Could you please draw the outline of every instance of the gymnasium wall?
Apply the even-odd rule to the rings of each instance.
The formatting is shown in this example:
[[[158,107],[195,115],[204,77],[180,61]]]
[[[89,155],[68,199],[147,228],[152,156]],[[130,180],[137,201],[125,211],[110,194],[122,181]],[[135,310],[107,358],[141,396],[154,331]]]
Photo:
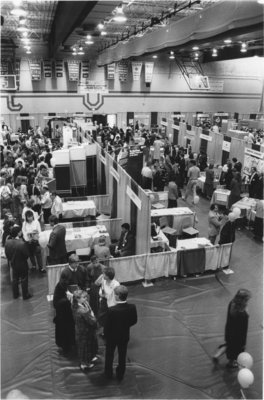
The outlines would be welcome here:
[[[63,78],[44,78],[40,81],[31,81],[29,66],[27,59],[21,60],[20,83],[20,90],[14,93],[6,92],[1,92],[1,108],[3,117],[14,120],[21,113],[27,113],[31,115],[41,115],[41,118],[49,113],[55,113],[61,115],[65,115],[77,112],[107,114],[122,114],[128,112],[139,112],[143,113],[154,111],[162,113],[167,112],[194,112],[198,111],[209,112],[223,111],[232,113],[237,112],[243,114],[258,113],[261,109],[261,101],[263,94],[264,62],[263,58],[246,58],[208,63],[202,65],[203,71],[209,78],[209,82],[222,85],[221,91],[190,90],[174,60],[155,60],[153,78],[150,87],[146,87],[144,80],[145,76],[143,66],[140,81],[132,81],[131,66],[126,83],[119,82],[117,70],[115,80],[106,80],[105,68],[99,68],[91,62],[89,79],[98,83],[108,82],[108,93],[101,94],[91,93],[82,95],[76,82],[69,82],[66,68]],[[45,125],[45,121],[40,120],[38,124]]]

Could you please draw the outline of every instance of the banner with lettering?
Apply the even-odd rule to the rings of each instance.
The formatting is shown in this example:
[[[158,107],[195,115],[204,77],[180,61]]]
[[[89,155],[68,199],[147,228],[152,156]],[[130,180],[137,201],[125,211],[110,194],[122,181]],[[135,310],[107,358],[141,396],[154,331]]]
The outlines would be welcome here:
[[[135,81],[139,81],[140,79],[141,72],[142,68],[142,62],[132,62],[132,70],[133,80]]]
[[[50,60],[44,60],[43,62],[43,66],[44,76],[45,78],[52,77],[52,61]]]
[[[55,77],[58,78],[63,77],[63,60],[56,60],[55,63]]]
[[[87,79],[89,76],[89,61],[82,61],[81,66],[81,77],[85,79]]]
[[[145,62],[145,81],[146,83],[150,83],[152,81],[154,66],[154,62]]]
[[[114,79],[115,79],[115,63],[113,63],[108,65],[107,66],[107,79],[111,80]]]
[[[41,61],[39,60],[28,60],[31,75],[31,79],[32,81],[41,80]]]
[[[120,82],[124,82],[127,81],[128,73],[128,61],[124,60],[123,60],[118,63],[118,73]]]
[[[68,60],[67,63],[68,67],[69,81],[78,81],[79,79],[79,61],[77,60]]]

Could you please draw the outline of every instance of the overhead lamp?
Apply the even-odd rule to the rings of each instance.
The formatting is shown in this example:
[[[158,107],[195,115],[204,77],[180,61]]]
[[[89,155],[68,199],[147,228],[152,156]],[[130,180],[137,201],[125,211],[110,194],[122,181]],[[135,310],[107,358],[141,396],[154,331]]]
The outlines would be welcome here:
[[[104,28],[104,24],[101,22],[97,25],[98,29],[102,30]]]
[[[32,48],[30,46],[26,45],[24,45],[24,47],[26,50],[30,50]]]
[[[19,26],[17,29],[18,32],[27,32],[28,30],[29,29],[24,26]]]
[[[84,51],[78,51],[78,53],[76,54],[80,55],[84,55],[85,54]]]
[[[264,0],[258,0],[258,3],[263,5],[264,4]]]
[[[246,43],[242,43],[241,46],[241,47],[240,51],[243,52],[247,52],[247,44]]]
[[[233,42],[232,41],[231,39],[225,39],[224,42],[225,44],[229,44]]]
[[[83,47],[81,46],[79,46],[79,51],[83,51]]]
[[[213,57],[217,57],[218,55],[217,49],[214,48],[212,51],[212,55]]]
[[[23,30],[22,35],[24,38],[28,37],[28,31],[24,31]]]
[[[27,54],[31,54],[31,50],[27,50],[26,53]]]
[[[21,38],[21,41],[26,44],[29,44],[30,41],[29,38]]]
[[[26,18],[24,16],[20,16],[19,19],[19,25],[24,25],[26,22]]]
[[[78,54],[76,53],[78,52],[74,51],[73,50],[72,55],[76,56]]]
[[[25,16],[24,17],[27,15],[27,12],[24,10],[20,8],[16,8],[12,10],[11,9],[11,14],[17,17]]]
[[[174,52],[175,51],[170,51],[170,54],[169,59],[175,59]]]
[[[86,40],[85,43],[85,44],[89,45],[94,44],[94,41],[90,40]]]
[[[116,13],[113,19],[114,21],[119,22],[126,22],[127,20],[126,16],[124,15],[122,7],[117,7],[116,9]]]
[[[199,48],[198,46],[193,46],[195,47],[191,47],[193,48],[191,49],[195,51],[200,49]]]
[[[157,55],[153,55],[152,58],[157,59],[159,57]]]
[[[73,47],[73,52],[76,52],[76,47]]]
[[[101,36],[106,36],[107,34],[107,32],[105,31],[101,31]]]

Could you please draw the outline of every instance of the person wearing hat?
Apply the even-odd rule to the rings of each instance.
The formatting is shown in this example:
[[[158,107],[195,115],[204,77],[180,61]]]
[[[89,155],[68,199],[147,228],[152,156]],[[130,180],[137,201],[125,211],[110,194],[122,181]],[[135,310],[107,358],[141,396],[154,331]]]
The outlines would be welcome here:
[[[101,260],[106,259],[110,257],[110,250],[108,246],[106,244],[105,236],[100,236],[98,240],[98,244],[95,244],[94,247],[94,255],[98,257],[97,258]]]
[[[52,202],[51,195],[49,191],[49,187],[46,185],[44,185],[43,188],[44,192],[41,199],[42,211],[43,211],[44,223],[47,224],[49,223],[49,218],[51,214]]]

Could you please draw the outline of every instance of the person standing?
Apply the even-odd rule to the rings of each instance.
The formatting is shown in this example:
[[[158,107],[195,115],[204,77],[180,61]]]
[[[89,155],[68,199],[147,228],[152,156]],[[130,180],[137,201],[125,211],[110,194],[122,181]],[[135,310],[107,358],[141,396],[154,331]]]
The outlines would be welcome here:
[[[196,195],[196,191],[197,181],[200,176],[200,169],[196,166],[196,162],[195,160],[191,160],[190,162],[191,166],[188,171],[187,175],[189,179],[187,185],[185,194],[184,199],[186,202],[189,195],[193,195],[193,202],[194,200],[194,196]]]
[[[230,190],[231,190],[229,198],[228,205],[228,206],[230,210],[232,205],[240,200],[241,188],[241,174],[234,169],[233,170],[233,178],[230,185]]]
[[[218,244],[220,245],[229,243],[233,243],[235,240],[235,216],[232,212],[228,214],[228,218],[226,222],[222,225],[222,228],[220,228],[220,236]]]
[[[257,198],[258,186],[259,178],[256,167],[252,167],[251,170],[251,175],[249,181],[249,197],[252,198]]]
[[[73,294],[72,310],[75,323],[75,340],[77,345],[78,355],[80,363],[80,369],[85,372],[85,371],[94,367],[93,362],[97,360],[98,345],[96,333],[97,323],[96,319],[91,308],[89,304],[88,296],[87,292],[80,290],[76,290]]]
[[[53,215],[52,214],[49,218],[49,222],[52,228],[53,228],[49,238],[48,246],[49,250],[49,261],[50,265],[55,265],[67,263],[67,253],[65,240],[66,234],[66,230],[64,226],[58,224],[58,220],[57,216]]]
[[[77,285],[80,289],[84,290],[88,287],[87,276],[86,270],[80,265],[79,264],[79,259],[78,255],[72,253],[69,257],[69,266],[68,266],[61,272],[66,276],[69,283],[68,284],[68,288],[72,285]],[[69,290],[68,293],[69,295]]]
[[[218,209],[217,205],[213,204],[210,206],[210,210],[208,216],[209,227],[208,228],[208,237],[211,243],[214,245],[215,243],[216,238],[219,233],[221,224],[218,213]]]
[[[151,168],[152,164],[149,160],[144,167],[143,167],[141,172],[142,178],[142,187],[143,189],[147,189],[151,190],[152,189],[152,185],[153,173]]]
[[[168,208],[172,208],[177,207],[178,192],[178,188],[176,182],[176,176],[173,171],[169,174],[168,193]]]
[[[135,305],[127,303],[128,290],[125,286],[121,285],[114,289],[116,301],[116,305],[109,308],[106,315],[105,328],[106,349],[105,352],[105,369],[104,371],[107,378],[112,378],[113,374],[113,360],[116,346],[118,350],[118,365],[116,369],[116,378],[121,381],[124,377],[126,366],[126,358],[127,348],[130,337],[130,327],[137,323],[137,311]]]
[[[87,277],[89,289],[90,301],[90,305],[93,311],[96,318],[97,318],[99,309],[100,302],[98,301],[100,300],[99,293],[100,287],[97,285],[95,283],[99,277],[103,274],[104,269],[104,265],[100,263],[97,256],[95,255],[94,254],[91,258],[91,262],[87,267]]]
[[[19,297],[19,281],[21,281],[22,295],[24,300],[30,299],[32,296],[28,291],[28,265],[27,260],[29,256],[28,248],[26,243],[21,239],[22,232],[20,226],[13,226],[10,233],[11,235],[11,239],[6,240],[5,249],[5,253],[7,258],[10,263],[13,272],[12,283],[13,298],[15,299]]]
[[[28,247],[30,260],[32,264],[32,269],[36,271],[36,259],[38,264],[39,270],[42,273],[46,273],[46,270],[43,268],[42,263],[41,249],[39,243],[39,237],[41,230],[40,224],[38,220],[34,218],[33,211],[29,210],[25,214],[25,220],[22,226],[23,237]]]
[[[204,192],[205,196],[210,200],[212,196],[214,189],[214,165],[210,163],[208,167],[205,170],[205,175]]]
[[[232,368],[238,368],[237,358],[240,353],[245,351],[248,327],[248,322],[249,316],[247,307],[249,299],[251,298],[251,293],[246,289],[240,289],[228,305],[226,325],[225,326],[225,344],[220,346],[217,352],[213,357],[213,361],[217,362],[219,357],[224,353],[223,349],[225,350],[228,361],[227,367]]]
[[[50,223],[49,222],[49,218],[51,214],[52,201],[49,190],[48,186],[44,185],[43,187],[44,193],[42,196],[41,202],[43,214],[44,222],[46,224]]]

